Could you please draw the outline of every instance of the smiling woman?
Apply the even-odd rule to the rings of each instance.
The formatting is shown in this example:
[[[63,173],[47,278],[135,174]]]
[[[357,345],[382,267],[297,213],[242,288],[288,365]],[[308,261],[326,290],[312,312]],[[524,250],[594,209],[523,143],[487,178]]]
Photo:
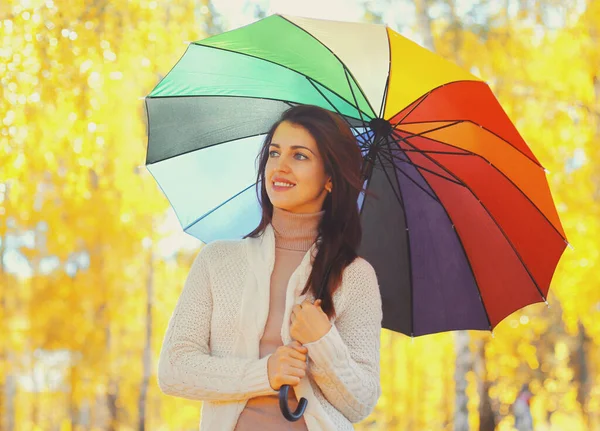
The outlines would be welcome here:
[[[271,277],[269,314],[260,343],[261,355],[273,353],[268,363],[268,372],[271,386],[278,390],[284,383],[296,387],[306,374],[305,361],[297,361],[298,355],[312,352],[299,349],[301,345],[314,347],[316,342],[327,346],[326,335],[330,333],[337,312],[333,294],[340,288],[345,269],[356,260],[361,233],[357,200],[362,188],[361,179],[362,157],[355,138],[345,121],[330,111],[312,105],[302,105],[287,110],[270,129],[258,157],[258,171],[259,199],[262,210],[262,219],[259,225],[247,238],[261,238],[270,225],[275,233],[275,260]],[[250,398],[239,419],[236,431],[256,429],[305,429],[303,417],[295,424],[286,423],[279,413],[279,404],[273,395]],[[315,241],[319,244],[316,255],[312,255],[312,268],[291,312],[286,312],[286,291],[291,277]],[[301,344],[292,344],[290,350],[282,350],[281,325],[287,315],[291,338]],[[288,401],[294,410],[298,404],[297,397],[290,393]],[[377,328],[381,323],[379,309],[372,317]],[[302,301],[307,295],[316,302]],[[319,381],[312,373],[312,381]],[[368,344],[374,340],[362,340]],[[335,407],[335,401],[329,400]]]
[[[168,328],[159,361],[159,384],[164,393],[204,401],[201,430],[236,431],[262,430],[345,431],[370,414],[380,396],[379,355],[382,308],[378,282],[373,267],[356,253],[362,236],[357,199],[362,190],[361,171],[362,157],[357,141],[346,122],[336,114],[313,105],[300,105],[287,110],[270,129],[258,154],[257,190],[262,213],[259,225],[241,240],[218,240],[206,245],[195,260]],[[282,415],[280,401],[292,411]],[[294,412],[299,406],[304,415]]]

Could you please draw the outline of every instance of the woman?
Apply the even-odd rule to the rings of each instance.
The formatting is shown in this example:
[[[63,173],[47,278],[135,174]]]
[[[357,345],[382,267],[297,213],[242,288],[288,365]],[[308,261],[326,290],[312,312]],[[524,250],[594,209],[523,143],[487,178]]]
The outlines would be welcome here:
[[[351,423],[360,421],[370,414],[380,395],[379,370],[379,345],[382,315],[380,295],[376,275],[371,265],[357,255],[361,232],[357,201],[361,188],[361,154],[351,131],[341,117],[316,106],[297,106],[286,111],[268,133],[258,159],[258,179],[262,216],[259,226],[242,240],[215,241],[203,247],[193,264],[167,329],[159,359],[158,380],[161,389],[165,394],[203,401],[201,431],[247,430],[353,430]],[[280,413],[277,390],[284,384],[290,385],[289,404],[294,411],[299,398],[305,397],[309,402],[304,415],[298,422],[288,422]],[[328,280],[320,300],[316,300],[324,280]]]

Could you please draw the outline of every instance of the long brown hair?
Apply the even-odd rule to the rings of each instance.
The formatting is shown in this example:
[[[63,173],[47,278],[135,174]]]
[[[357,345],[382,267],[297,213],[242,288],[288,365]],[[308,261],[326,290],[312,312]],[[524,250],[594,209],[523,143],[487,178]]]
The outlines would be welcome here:
[[[326,278],[327,283],[321,295],[323,311],[330,317],[336,316],[332,296],[339,286],[344,268],[355,260],[362,235],[357,199],[362,190],[361,172],[362,156],[355,137],[346,122],[336,114],[320,107],[309,105],[299,105],[286,110],[269,131],[258,157],[257,193],[262,210],[262,218],[257,228],[244,237],[258,237],[272,221],[273,207],[267,194],[265,184],[265,169],[269,155],[269,147],[276,128],[285,121],[301,126],[307,130],[315,140],[324,163],[325,171],[332,179],[332,192],[328,194],[323,205],[324,214],[318,229],[318,252],[314,260],[311,273],[301,294],[305,294],[310,289],[316,299]]]

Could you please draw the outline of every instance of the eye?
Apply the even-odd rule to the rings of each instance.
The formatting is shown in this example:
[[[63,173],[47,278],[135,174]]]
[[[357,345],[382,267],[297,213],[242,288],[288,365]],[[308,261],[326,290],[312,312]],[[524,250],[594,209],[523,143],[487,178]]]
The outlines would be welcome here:
[[[270,150],[272,151],[269,151],[269,157],[276,157],[278,154],[278,152],[274,150]]]
[[[308,160],[308,157],[301,153],[296,153],[296,155],[294,156],[296,156],[298,160]]]

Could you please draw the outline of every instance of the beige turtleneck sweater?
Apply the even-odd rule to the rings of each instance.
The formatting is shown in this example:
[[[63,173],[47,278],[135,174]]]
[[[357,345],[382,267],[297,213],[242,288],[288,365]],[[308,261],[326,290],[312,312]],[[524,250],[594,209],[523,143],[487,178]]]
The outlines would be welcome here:
[[[275,262],[270,281],[270,290],[269,313],[259,347],[260,359],[272,353],[282,344],[281,333],[288,281],[318,236],[318,226],[325,211],[306,214],[298,214],[274,208],[272,223],[275,235]],[[238,420],[235,431],[246,431],[259,429],[263,431],[298,430],[308,430],[303,418],[295,422],[289,422],[282,416],[278,402],[278,395],[271,396],[261,396],[249,399]],[[296,408],[298,403],[293,390],[290,390],[288,404],[293,412]]]

